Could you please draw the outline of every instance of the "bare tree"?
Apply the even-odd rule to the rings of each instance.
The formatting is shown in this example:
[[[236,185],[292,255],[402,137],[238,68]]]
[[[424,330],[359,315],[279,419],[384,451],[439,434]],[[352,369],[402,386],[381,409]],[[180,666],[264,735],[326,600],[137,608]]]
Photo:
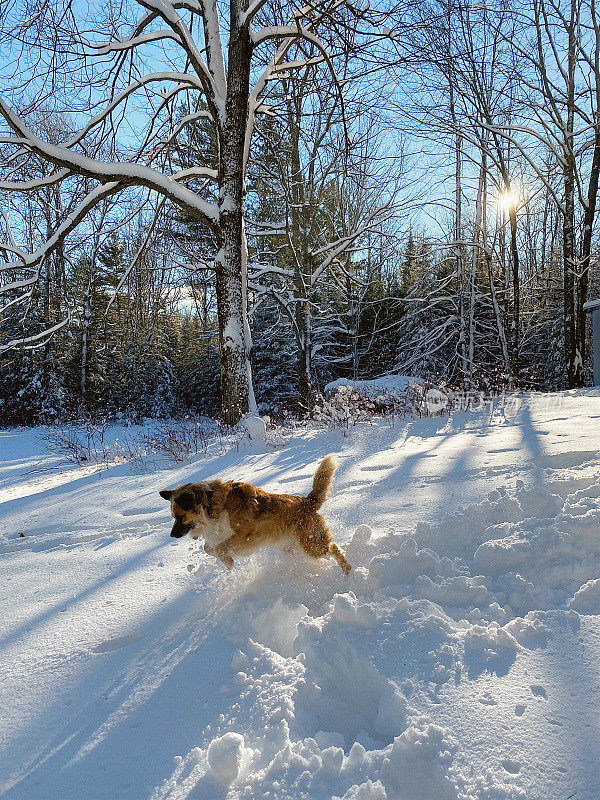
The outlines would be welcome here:
[[[375,126],[355,115],[352,122],[346,122],[344,111],[335,101],[335,86],[329,81],[311,80],[310,67],[303,75],[289,77],[284,83],[282,102],[285,106],[285,115],[277,125],[270,125],[264,129],[264,154],[255,176],[266,186],[267,197],[280,199],[275,220],[264,213],[253,220],[253,235],[258,241],[250,272],[250,285],[257,295],[274,299],[292,327],[297,349],[297,370],[301,405],[306,408],[314,391],[313,358],[313,328],[315,315],[322,323],[324,298],[347,292],[348,282],[355,285],[359,279],[352,262],[355,252],[364,247],[368,236],[381,230],[395,212],[393,205],[395,185],[392,160],[379,157],[380,144]],[[354,97],[345,97],[345,110],[358,109],[361,90],[356,88]]]
[[[19,69],[6,81],[0,102],[0,114],[6,123],[0,188],[9,193],[30,193],[81,176],[92,184],[71,212],[65,213],[46,241],[32,252],[19,245],[20,232],[13,229],[9,213],[4,212],[3,273],[22,276],[1,286],[4,294],[26,289],[37,281],[43,264],[98,204],[132,186],[148,188],[213,231],[217,247],[215,264],[224,419],[231,425],[255,408],[250,365],[251,340],[247,311],[247,249],[244,222],[245,177],[256,115],[269,110],[266,99],[272,83],[291,71],[305,68],[306,58],[293,56],[298,42],[309,41],[336,83],[336,63],[349,57],[351,50],[388,37],[381,27],[382,13],[357,10],[348,0],[326,0],[297,9],[292,3],[238,0],[135,0],[111,3],[93,20],[79,18],[77,5],[52,1],[31,7],[14,2],[4,12],[2,38],[15,56],[20,55]],[[185,169],[177,169],[171,156],[176,138],[189,124],[206,119],[216,147],[214,157]],[[53,97],[54,107],[87,118],[75,134],[55,143],[39,135],[26,123],[29,111]],[[37,179],[20,179],[17,172],[34,158],[46,166]],[[189,111],[182,119],[174,111],[183,100]],[[357,44],[357,20],[361,20],[364,31]]]
[[[568,387],[583,386],[585,349],[585,314],[583,306],[587,298],[593,229],[596,214],[600,158],[600,27],[595,0],[532,0],[518,13],[519,26],[510,43],[524,68],[519,76],[525,95],[520,120],[490,122],[489,129],[503,137],[525,160],[532,175],[546,187],[559,210],[562,220],[564,357]],[[558,191],[540,165],[540,151],[544,159],[550,154],[562,178],[562,191]],[[578,221],[583,231],[578,241]]]

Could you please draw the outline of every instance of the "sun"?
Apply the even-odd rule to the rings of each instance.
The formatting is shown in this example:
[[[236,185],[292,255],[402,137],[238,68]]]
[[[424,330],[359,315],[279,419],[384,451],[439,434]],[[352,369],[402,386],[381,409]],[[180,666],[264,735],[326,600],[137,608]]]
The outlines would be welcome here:
[[[505,214],[509,214],[512,210],[516,208],[518,201],[518,191],[512,186],[508,189],[502,190],[498,193],[497,202],[499,209]]]
[[[508,189],[499,190],[497,197],[497,204],[498,208],[504,215],[508,215],[511,211],[519,209],[524,203],[525,199],[525,191],[522,185],[511,184]]]

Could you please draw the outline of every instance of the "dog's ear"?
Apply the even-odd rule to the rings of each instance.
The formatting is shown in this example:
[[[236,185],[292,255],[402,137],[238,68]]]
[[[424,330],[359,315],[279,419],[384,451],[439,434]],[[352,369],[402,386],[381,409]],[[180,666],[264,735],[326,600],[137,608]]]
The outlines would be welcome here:
[[[168,501],[170,501],[173,494],[173,490],[160,490],[159,493],[161,497]]]
[[[204,489],[203,506],[209,516],[211,515],[213,503],[214,487],[209,484],[205,484]]]
[[[177,506],[184,511],[192,511],[196,507],[197,503],[195,495],[193,491],[189,490],[185,490],[177,495],[176,502]]]

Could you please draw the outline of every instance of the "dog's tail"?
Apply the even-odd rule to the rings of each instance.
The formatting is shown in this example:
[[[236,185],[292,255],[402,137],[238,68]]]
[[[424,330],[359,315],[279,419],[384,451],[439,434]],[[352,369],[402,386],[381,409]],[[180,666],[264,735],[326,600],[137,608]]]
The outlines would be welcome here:
[[[318,510],[324,503],[329,491],[337,467],[337,463],[332,456],[328,455],[322,461],[318,467],[314,477],[312,490],[304,500],[304,504],[312,511]]]

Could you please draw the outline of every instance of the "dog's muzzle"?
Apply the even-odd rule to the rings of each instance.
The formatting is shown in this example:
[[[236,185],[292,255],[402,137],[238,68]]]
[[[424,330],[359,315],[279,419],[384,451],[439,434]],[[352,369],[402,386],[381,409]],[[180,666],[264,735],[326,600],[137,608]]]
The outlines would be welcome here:
[[[172,529],[170,536],[176,538],[180,538],[187,534],[194,527],[194,523],[184,524],[178,521],[176,521]]]

